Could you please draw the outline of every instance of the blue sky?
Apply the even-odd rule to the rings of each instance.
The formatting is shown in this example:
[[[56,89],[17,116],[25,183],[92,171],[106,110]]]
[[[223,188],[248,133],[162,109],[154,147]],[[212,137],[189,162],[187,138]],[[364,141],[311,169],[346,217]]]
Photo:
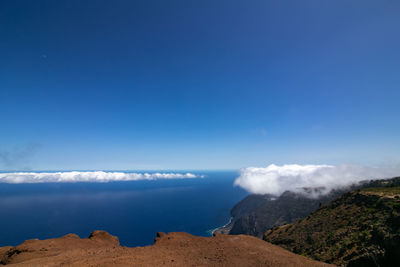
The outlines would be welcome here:
[[[354,163],[367,165],[398,164],[400,147],[400,1],[319,1],[233,1],[23,1],[5,0],[0,2],[0,170],[31,169],[35,170],[186,169],[236,169],[249,166],[265,166],[272,163],[325,164]]]

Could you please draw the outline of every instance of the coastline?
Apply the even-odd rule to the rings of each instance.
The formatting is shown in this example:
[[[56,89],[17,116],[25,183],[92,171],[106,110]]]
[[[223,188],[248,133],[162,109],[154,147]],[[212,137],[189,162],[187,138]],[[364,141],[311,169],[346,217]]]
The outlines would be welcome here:
[[[233,225],[233,217],[230,217],[230,220],[224,225],[216,228],[211,231],[211,235],[214,235],[215,233],[222,234],[229,234],[230,231]]]

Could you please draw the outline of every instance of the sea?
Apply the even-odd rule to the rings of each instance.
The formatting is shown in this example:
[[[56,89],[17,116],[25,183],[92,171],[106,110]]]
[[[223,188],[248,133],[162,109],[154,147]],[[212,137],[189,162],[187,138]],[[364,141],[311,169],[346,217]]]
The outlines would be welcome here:
[[[157,232],[172,232],[183,231],[199,236],[210,236],[214,229],[226,224],[230,219],[230,209],[248,194],[244,190],[233,185],[234,181],[238,176],[238,171],[191,171],[191,173],[204,176],[203,178],[143,180],[99,183],[95,182],[16,184],[0,183],[0,246],[15,246],[28,239],[43,239],[60,237],[69,233],[74,233],[82,237],[88,237],[93,230],[104,230],[119,238],[121,245],[128,246],[141,246],[152,245]]]

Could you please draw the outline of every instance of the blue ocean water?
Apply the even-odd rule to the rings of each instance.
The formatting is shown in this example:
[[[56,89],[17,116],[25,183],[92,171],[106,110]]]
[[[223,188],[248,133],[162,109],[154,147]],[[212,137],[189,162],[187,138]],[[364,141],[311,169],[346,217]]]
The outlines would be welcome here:
[[[209,236],[211,230],[225,224],[230,218],[230,209],[247,194],[240,188],[232,186],[234,179],[238,176],[237,172],[232,171],[206,172],[193,172],[193,173],[204,174],[205,178],[119,182],[97,183],[55,183],[33,184],[0,184],[0,246],[11,245],[17,245],[27,239],[37,238],[42,239],[59,237],[69,233],[75,233],[82,237],[86,237],[94,230],[104,230],[119,237],[121,244],[127,246],[138,246],[151,245],[158,231],[166,232],[183,231],[200,236]]]

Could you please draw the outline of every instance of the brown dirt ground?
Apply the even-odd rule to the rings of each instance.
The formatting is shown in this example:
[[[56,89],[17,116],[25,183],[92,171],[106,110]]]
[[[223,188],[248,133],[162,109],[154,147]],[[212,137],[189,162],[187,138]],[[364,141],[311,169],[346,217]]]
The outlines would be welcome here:
[[[0,263],[15,266],[331,266],[290,252],[284,249],[261,240],[254,237],[242,235],[234,236],[217,234],[213,237],[198,237],[185,233],[158,233],[153,246],[139,247],[121,247],[117,238],[103,231],[94,231],[89,238],[80,239],[76,234],[69,234],[60,238],[43,240],[28,240],[16,247],[0,247]]]

